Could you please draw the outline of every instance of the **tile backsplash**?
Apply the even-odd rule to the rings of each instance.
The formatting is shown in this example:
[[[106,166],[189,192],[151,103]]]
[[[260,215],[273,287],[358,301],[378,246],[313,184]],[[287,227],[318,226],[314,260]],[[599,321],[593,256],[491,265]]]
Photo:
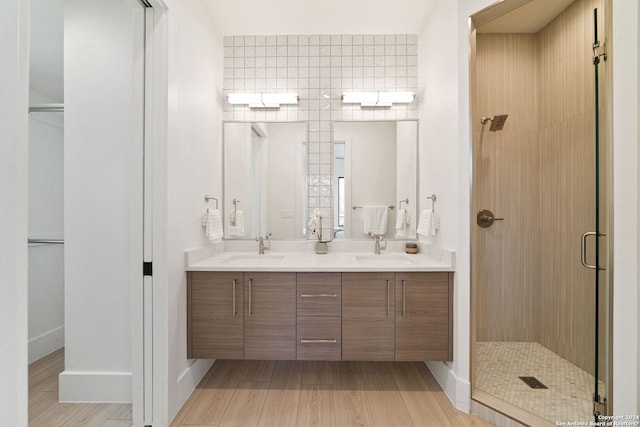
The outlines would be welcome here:
[[[417,36],[413,34],[372,34],[334,35],[266,35],[224,36],[224,121],[307,121],[308,163],[308,203],[309,215],[317,208],[323,213],[323,236],[332,236],[332,121],[345,120],[364,121],[418,119],[418,99],[411,103],[380,109],[363,109],[357,104],[342,104],[341,95],[348,91],[408,91],[418,94]],[[296,92],[300,98],[299,105],[284,105],[278,110],[252,110],[244,105],[231,105],[226,100],[227,94],[244,92]]]

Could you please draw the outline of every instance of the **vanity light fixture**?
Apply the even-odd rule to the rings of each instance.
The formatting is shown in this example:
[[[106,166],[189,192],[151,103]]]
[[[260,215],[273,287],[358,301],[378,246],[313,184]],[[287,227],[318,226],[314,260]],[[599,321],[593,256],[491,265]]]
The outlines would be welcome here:
[[[410,103],[414,100],[415,96],[412,92],[383,92],[377,91],[375,92],[347,92],[342,95],[342,101],[344,104],[353,103],[359,103],[362,108],[370,107],[390,107],[395,103]]]
[[[297,104],[299,99],[297,93],[234,93],[228,95],[227,98],[228,102],[233,105],[247,105],[252,109],[279,109],[281,104]]]

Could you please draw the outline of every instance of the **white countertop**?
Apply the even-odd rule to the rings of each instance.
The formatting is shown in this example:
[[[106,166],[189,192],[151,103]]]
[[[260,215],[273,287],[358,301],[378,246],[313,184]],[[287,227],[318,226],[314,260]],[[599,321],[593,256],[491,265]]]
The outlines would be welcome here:
[[[330,252],[326,254],[319,254],[304,252],[278,251],[267,251],[260,256],[257,252],[241,251],[225,251],[186,265],[186,271],[248,271],[257,272],[261,271],[282,272],[450,272],[455,270],[454,266],[435,259],[425,254],[407,254],[403,252],[384,252],[378,255],[371,252]]]

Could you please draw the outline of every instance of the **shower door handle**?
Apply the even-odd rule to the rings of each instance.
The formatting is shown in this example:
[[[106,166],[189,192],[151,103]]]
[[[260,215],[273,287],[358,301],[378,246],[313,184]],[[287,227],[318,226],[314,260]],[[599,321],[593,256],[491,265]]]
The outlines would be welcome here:
[[[581,240],[581,262],[583,266],[590,269],[599,270],[606,270],[606,268],[601,266],[594,265],[588,264],[587,260],[586,249],[586,241],[588,236],[596,236],[596,244],[598,244],[597,238],[605,236],[607,235],[604,233],[597,234],[596,232],[587,232],[582,235]]]
[[[501,221],[505,218],[496,218],[494,214],[490,210],[484,209],[479,211],[477,215],[477,225],[483,228],[490,227],[496,221]]]

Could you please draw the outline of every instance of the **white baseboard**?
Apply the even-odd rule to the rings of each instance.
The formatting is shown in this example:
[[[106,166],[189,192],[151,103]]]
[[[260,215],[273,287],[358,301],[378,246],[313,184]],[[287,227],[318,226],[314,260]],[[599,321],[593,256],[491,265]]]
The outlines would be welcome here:
[[[63,347],[64,345],[64,325],[63,325],[29,340],[28,345],[28,356],[29,364]]]
[[[197,386],[216,360],[206,359],[195,359],[191,365],[185,369],[179,376],[177,380],[177,393],[176,406],[172,408],[169,408],[170,419],[173,419],[177,413],[191,395]]]
[[[110,372],[64,371],[59,376],[59,402],[87,402],[132,403],[132,372]]]
[[[469,414],[471,407],[471,397],[470,390],[471,390],[469,381],[458,378],[450,367],[444,362],[425,362],[428,368],[453,405],[459,410]]]

